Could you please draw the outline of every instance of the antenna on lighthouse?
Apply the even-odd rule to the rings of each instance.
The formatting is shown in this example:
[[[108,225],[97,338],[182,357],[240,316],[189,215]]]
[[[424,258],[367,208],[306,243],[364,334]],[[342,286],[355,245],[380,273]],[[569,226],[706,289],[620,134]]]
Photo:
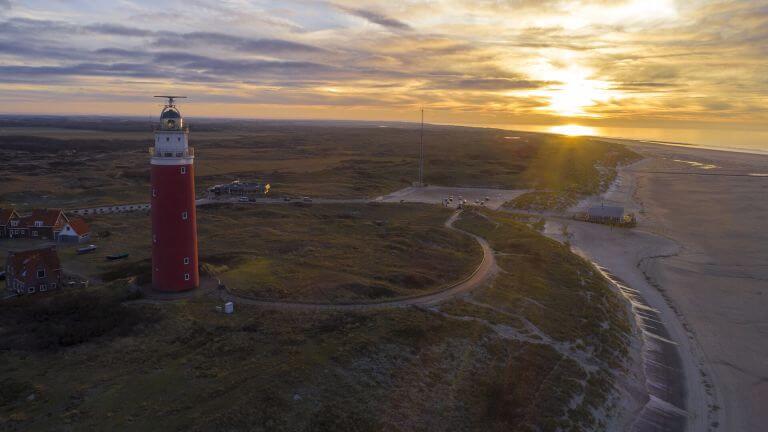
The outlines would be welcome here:
[[[168,99],[168,104],[167,102],[166,107],[171,107],[175,106],[174,101],[176,100],[174,99],[188,98],[185,96],[165,95],[156,95],[155,98],[161,98]]]

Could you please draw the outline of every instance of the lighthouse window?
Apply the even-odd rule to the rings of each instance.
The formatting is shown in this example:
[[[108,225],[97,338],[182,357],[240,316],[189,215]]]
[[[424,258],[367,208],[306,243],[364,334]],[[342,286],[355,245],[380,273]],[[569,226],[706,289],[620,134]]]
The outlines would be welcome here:
[[[190,263],[190,259],[189,257],[185,257],[183,261],[185,265],[188,265]]]
[[[186,167],[181,167],[180,170],[181,174],[186,174]]]
[[[188,218],[188,212],[182,212],[182,218],[183,220],[187,220]]]
[[[153,234],[153,243],[157,243],[157,239],[155,234]]]
[[[166,141],[168,142],[169,141],[169,137],[166,137]]]
[[[153,188],[152,192],[152,196],[155,197],[157,197],[157,192],[155,188]]]
[[[180,137],[177,137],[177,141],[180,141]]]
[[[184,276],[184,280],[186,281],[190,280],[190,275],[189,273],[185,273]]]

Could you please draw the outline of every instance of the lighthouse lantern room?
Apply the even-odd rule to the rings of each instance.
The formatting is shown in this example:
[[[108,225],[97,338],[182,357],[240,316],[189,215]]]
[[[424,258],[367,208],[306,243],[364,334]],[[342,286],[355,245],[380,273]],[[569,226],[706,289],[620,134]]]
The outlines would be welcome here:
[[[174,100],[184,96],[156,96],[168,99],[160,116],[160,121],[155,130],[155,144],[150,148],[151,162],[151,188],[152,250],[152,286],[156,291],[175,292],[191,290],[199,286],[194,174],[194,150],[188,146],[188,129]]]

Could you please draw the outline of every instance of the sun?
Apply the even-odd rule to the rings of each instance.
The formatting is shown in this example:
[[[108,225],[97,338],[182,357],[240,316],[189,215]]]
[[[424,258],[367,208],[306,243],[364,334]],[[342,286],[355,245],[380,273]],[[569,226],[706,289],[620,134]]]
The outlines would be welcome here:
[[[588,108],[593,107],[603,102],[621,98],[620,94],[614,90],[609,82],[595,78],[595,70],[576,64],[579,60],[569,55],[556,61],[546,60],[539,63],[529,69],[529,75],[551,83],[545,88],[531,93],[532,95],[544,98],[548,103],[538,109],[563,117],[600,117],[593,112],[589,112]],[[563,67],[564,63],[569,65]]]
[[[573,136],[586,136],[595,135],[596,131],[594,128],[572,124],[567,125],[552,126],[549,129],[550,132],[562,135]]]
[[[549,104],[548,109],[562,116],[590,116],[584,109],[595,105],[600,102],[608,100],[610,96],[608,92],[609,84],[606,82],[589,78],[586,70],[575,68],[570,68],[561,73],[560,80],[562,84],[551,89],[549,96]]]

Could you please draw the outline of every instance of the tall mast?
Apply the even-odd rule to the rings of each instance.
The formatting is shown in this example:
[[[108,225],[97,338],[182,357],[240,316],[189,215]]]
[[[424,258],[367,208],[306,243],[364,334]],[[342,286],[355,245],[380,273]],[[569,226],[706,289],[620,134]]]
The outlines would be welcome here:
[[[423,136],[424,128],[424,111],[422,107],[421,112],[421,119],[420,142],[420,149],[419,172],[419,186],[424,186],[423,178],[424,158]]]

